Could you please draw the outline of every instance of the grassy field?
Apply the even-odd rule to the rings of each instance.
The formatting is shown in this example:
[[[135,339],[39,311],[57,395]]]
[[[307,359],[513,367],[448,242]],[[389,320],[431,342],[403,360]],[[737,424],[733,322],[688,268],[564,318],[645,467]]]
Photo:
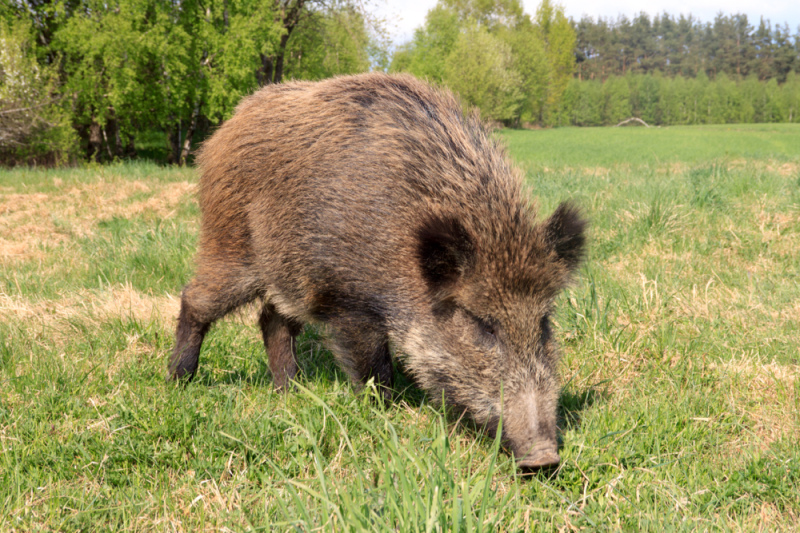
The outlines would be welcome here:
[[[319,332],[307,328],[299,344],[300,390],[283,396],[274,392],[253,310],[246,310],[215,325],[204,344],[198,378],[185,390],[163,383],[182,286],[190,277],[198,223],[193,170],[163,168],[144,163],[48,171],[0,171],[0,531],[120,530],[191,531],[354,531],[689,530],[794,530],[800,516],[800,126],[769,125],[642,129],[574,129],[504,132],[513,156],[526,170],[530,187],[544,214],[564,199],[575,198],[592,220],[589,257],[575,286],[560,297],[555,327],[563,346],[561,419],[562,465],[554,472],[520,478],[509,455],[496,442],[439,407],[405,381],[397,401],[387,407],[353,391],[325,349]]]

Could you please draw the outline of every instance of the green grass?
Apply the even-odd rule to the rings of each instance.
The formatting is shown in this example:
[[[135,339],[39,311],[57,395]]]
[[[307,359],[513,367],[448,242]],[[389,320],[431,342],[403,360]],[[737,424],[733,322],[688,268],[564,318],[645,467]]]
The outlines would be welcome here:
[[[667,163],[699,164],[722,158],[754,159],[784,161],[796,161],[800,154],[800,124],[737,124],[733,125],[679,126],[651,128],[637,127],[603,128],[561,128],[538,131],[534,134],[524,130],[506,130],[502,132],[513,154],[520,160],[534,166],[563,167],[582,167],[628,165],[656,166]]]
[[[556,327],[563,348],[561,416],[562,465],[553,473],[520,478],[509,455],[493,440],[441,408],[403,379],[398,401],[384,407],[369,390],[355,394],[315,330],[308,327],[299,341],[300,382],[295,393],[275,394],[252,309],[215,324],[204,345],[198,378],[184,390],[163,383],[181,287],[191,276],[198,212],[193,200],[194,172],[140,163],[78,169],[0,171],[0,531],[96,530],[503,531],[569,529],[651,531],[678,530],[794,530],[800,518],[800,374],[800,128],[769,126],[643,129],[577,129],[503,132],[544,215],[565,199],[575,199],[591,220],[589,256],[575,285],[559,297]]]

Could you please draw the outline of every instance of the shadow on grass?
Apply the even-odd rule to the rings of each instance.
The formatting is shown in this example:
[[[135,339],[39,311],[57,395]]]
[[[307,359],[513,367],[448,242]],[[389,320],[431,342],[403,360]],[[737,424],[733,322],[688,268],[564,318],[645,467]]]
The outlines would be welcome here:
[[[570,430],[579,428],[582,420],[582,415],[585,410],[590,408],[599,401],[605,400],[607,396],[605,392],[592,386],[582,391],[564,390],[563,389],[559,403],[558,424],[562,430]]]
[[[253,341],[257,347],[248,354],[229,354],[237,357],[226,357],[216,354],[207,360],[205,366],[203,361],[213,330],[206,337],[201,355],[200,365],[194,382],[204,386],[215,386],[236,384],[272,388],[274,383],[272,374],[269,368],[269,359],[261,341]],[[297,362],[299,369],[296,379],[301,383],[307,384],[313,382],[331,384],[337,381],[346,382],[348,377],[338,366],[331,352],[324,347],[322,334],[314,326],[307,326],[297,338]],[[213,367],[225,369],[223,373],[210,371]],[[239,362],[234,366],[227,366],[234,362]]]
[[[217,357],[204,366],[202,353],[198,372],[194,380],[195,384],[208,387],[238,384],[259,387],[273,387],[273,379],[269,366],[267,354],[260,343],[256,353],[242,363],[243,357],[233,358],[225,358]],[[336,382],[349,384],[350,380],[345,372],[341,369],[332,353],[325,347],[325,336],[321,328],[307,325],[297,339],[297,361],[299,369],[296,379],[300,384],[307,386],[313,383],[328,387]],[[394,365],[394,391],[392,403],[405,403],[413,407],[420,407],[426,400],[426,393],[417,387],[413,380],[404,373],[402,364],[395,358]],[[212,365],[218,367],[238,359],[239,365],[226,368],[224,373],[210,371]],[[353,392],[359,394],[359,388],[353,386]]]

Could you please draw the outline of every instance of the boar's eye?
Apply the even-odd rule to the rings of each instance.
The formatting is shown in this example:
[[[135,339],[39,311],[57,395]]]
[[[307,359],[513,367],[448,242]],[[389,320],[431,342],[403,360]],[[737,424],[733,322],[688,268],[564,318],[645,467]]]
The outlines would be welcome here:
[[[498,330],[493,320],[480,318],[468,311],[464,310],[466,315],[477,327],[477,331],[482,339],[490,343],[495,343],[497,340]]]
[[[483,335],[493,340],[496,339],[496,331],[495,326],[491,323],[485,320],[477,319],[478,324]]]

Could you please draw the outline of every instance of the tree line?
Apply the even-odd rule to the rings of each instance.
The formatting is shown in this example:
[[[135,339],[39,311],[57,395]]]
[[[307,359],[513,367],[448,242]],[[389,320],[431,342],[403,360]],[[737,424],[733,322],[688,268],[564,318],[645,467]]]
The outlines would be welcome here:
[[[425,24],[414,32],[413,40],[397,49],[390,65],[390,71],[405,71],[450,87],[468,103],[480,109],[484,118],[510,125],[518,125],[524,122],[553,123],[558,106],[574,70],[575,33],[561,6],[543,0],[533,16],[525,13],[519,0],[440,0],[427,15]]]
[[[555,126],[594,126],[615,125],[631,117],[637,117],[651,125],[692,125],[703,124],[800,122],[800,75],[792,71],[788,73],[785,83],[779,84],[776,78],[765,81],[752,77],[738,81],[721,72],[713,81],[703,71],[696,77],[675,76],[670,78],[659,74],[628,74],[624,76],[612,75],[604,81],[571,79],[560,102]]]
[[[388,62],[384,35],[360,0],[11,0],[0,5],[0,131],[0,156],[6,161],[52,162],[73,158],[100,160],[137,156],[137,142],[147,131],[160,134],[168,146],[168,162],[184,164],[199,131],[201,135],[231,115],[240,99],[260,86],[288,78],[315,79],[364,71]]]
[[[800,35],[791,36],[787,25],[771,27],[765,20],[755,30],[744,15],[721,15],[706,25],[690,17],[638,15],[634,18],[568,20],[562,6],[543,0],[534,13],[525,13],[520,0],[439,0],[410,41],[391,50],[382,21],[373,18],[364,0],[7,0],[0,4],[0,163],[55,163],[80,160],[105,161],[121,158],[154,157],[185,165],[194,146],[232,113],[240,99],[261,86],[289,79],[315,79],[370,70],[408,72],[455,90],[467,105],[477,107],[485,119],[513,127],[528,124],[589,126],[614,124],[633,115],[653,124],[696,124],[738,122],[798,121]]]
[[[757,26],[752,25],[745,14],[718,14],[713,21],[704,23],[688,15],[673,16],[666,13],[651,18],[644,12],[630,19],[622,15],[615,20],[585,16],[573,24],[576,34],[576,76],[580,79],[605,79],[611,76],[623,76],[629,73],[650,73],[659,72],[666,76],[693,77],[703,73],[712,78],[724,73],[730,78],[741,79],[753,76],[760,80],[776,79],[782,84],[790,72],[800,72],[800,28],[796,28],[794,34],[787,24],[780,25],[761,18]]]

